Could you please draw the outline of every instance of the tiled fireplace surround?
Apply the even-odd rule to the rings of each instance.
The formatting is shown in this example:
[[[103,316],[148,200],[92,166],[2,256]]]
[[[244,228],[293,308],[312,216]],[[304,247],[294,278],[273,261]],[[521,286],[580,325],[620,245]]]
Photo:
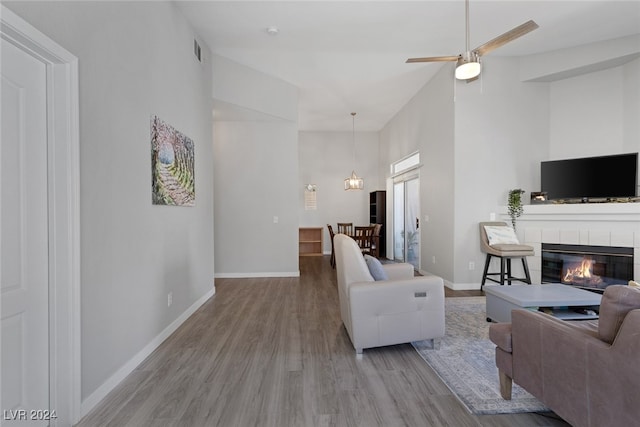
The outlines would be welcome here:
[[[517,219],[516,231],[520,242],[533,246],[535,250],[535,256],[528,258],[528,263],[533,283],[541,283],[541,243],[549,243],[579,245],[634,247],[634,281],[640,281],[640,203],[597,203],[595,204],[556,204],[530,205],[524,206],[524,214]],[[499,210],[501,219],[510,224],[510,219],[506,212],[506,207]]]

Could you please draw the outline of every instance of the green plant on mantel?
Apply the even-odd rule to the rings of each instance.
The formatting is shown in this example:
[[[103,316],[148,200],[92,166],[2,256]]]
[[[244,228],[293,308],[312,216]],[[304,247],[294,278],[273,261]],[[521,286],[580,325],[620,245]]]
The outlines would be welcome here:
[[[509,191],[508,198],[508,213],[511,218],[512,225],[515,231],[516,227],[516,219],[521,216],[524,210],[523,209],[521,196],[526,192],[521,189],[513,189]]]

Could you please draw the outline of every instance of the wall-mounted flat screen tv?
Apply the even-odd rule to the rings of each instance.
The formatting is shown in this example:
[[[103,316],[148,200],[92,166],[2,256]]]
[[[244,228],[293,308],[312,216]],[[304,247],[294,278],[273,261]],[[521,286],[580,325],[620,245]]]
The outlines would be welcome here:
[[[547,193],[548,200],[567,199],[625,198],[637,196],[638,180],[638,153],[548,161],[541,162],[541,190]]]

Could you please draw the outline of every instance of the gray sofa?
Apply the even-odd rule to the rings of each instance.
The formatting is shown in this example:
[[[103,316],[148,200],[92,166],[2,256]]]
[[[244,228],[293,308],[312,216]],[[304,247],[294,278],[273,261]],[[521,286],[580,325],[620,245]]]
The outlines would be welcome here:
[[[596,325],[587,323],[562,321],[544,313],[525,310],[513,310],[511,323],[499,323],[490,325],[490,338],[496,346],[496,363],[499,370],[502,397],[510,400],[512,380],[537,398],[566,421],[574,426],[598,427],[609,426],[640,426],[640,289],[627,286],[608,286],[602,298],[599,321]]]

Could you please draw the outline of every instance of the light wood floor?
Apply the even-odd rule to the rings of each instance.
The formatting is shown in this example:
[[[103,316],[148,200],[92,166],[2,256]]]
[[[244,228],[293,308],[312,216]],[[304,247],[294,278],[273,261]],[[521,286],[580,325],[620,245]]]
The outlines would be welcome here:
[[[366,350],[359,361],[340,320],[335,275],[326,256],[300,258],[301,278],[216,279],[216,295],[208,301],[86,417],[80,422],[79,426],[272,426],[276,427],[299,426],[487,426],[568,426],[563,422],[551,417],[534,414],[471,416],[409,344]],[[448,292],[448,296],[478,295],[478,292]]]

